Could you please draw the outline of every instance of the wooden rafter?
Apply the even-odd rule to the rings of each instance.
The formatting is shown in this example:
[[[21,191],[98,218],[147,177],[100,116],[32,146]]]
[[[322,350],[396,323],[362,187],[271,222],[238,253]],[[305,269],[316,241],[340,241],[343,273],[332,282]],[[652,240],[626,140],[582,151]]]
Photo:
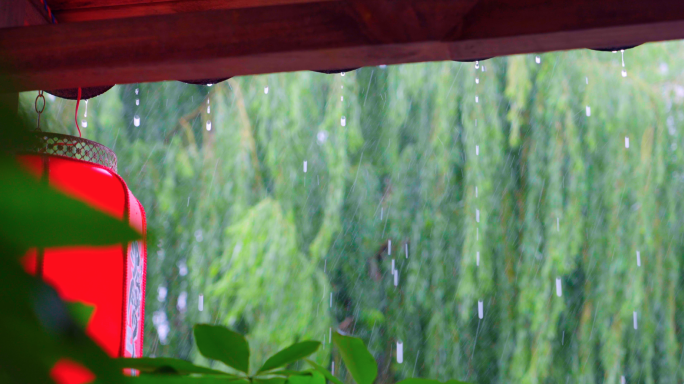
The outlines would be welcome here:
[[[632,1],[609,0],[349,0],[303,3],[282,0],[276,5],[147,16],[42,26],[0,29],[0,53],[11,76],[20,82],[22,90],[69,88],[73,87],[183,79],[217,78],[241,75],[301,70],[346,68],[383,64],[447,60],[467,60],[504,55],[593,47],[610,47],[684,38],[684,2],[669,0]]]

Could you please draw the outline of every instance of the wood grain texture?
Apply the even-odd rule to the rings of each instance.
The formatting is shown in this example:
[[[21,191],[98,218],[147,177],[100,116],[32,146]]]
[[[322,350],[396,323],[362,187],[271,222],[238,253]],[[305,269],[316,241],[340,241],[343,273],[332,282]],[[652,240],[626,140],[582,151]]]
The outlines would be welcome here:
[[[157,15],[215,10],[264,7],[276,5],[295,4],[328,1],[340,1],[338,0],[205,0],[56,0],[52,0],[50,3],[58,19],[62,22],[76,22]]]
[[[652,0],[648,2],[613,0],[581,0],[570,3],[564,0],[346,0],[342,1],[279,5],[256,8],[232,9],[19,28],[0,29],[0,51],[10,74],[22,84],[21,89],[49,89],[182,79],[220,78],[241,75],[315,69],[319,70],[441,60],[464,60],[513,54],[582,48],[632,45],[646,42],[684,38],[684,1]]]

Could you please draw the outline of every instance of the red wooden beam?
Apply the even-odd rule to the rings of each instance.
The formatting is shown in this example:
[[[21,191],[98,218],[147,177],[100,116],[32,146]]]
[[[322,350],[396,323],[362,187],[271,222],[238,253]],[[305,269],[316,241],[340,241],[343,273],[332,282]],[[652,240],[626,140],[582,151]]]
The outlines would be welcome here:
[[[594,47],[608,47],[684,38],[684,2],[671,0],[630,1],[616,0],[358,0],[277,5],[266,7],[222,10],[7,29],[0,30],[0,53],[10,75],[21,83],[21,89],[53,89],[125,83],[183,79],[219,78],[230,76],[300,70],[345,68],[384,64],[446,60],[464,60],[503,55]]]
[[[35,25],[48,24],[51,22],[47,12],[40,0],[0,0],[0,28],[14,27]]]

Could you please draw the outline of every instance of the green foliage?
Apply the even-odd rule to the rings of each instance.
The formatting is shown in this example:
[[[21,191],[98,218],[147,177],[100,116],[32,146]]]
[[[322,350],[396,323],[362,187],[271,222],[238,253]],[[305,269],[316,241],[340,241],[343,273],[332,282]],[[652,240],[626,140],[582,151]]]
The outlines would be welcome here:
[[[132,368],[144,373],[174,374],[181,375],[197,374],[216,375],[216,374],[234,378],[237,376],[227,374],[224,372],[203,367],[198,366],[184,360],[171,358],[144,358],[120,358],[115,360],[117,364],[120,368]]]
[[[373,384],[377,376],[377,364],[361,339],[353,337],[342,335],[336,332],[333,336],[333,343],[338,349],[347,369],[354,379],[357,384]]]
[[[194,334],[198,349],[201,354],[208,358],[220,361],[228,366],[245,373],[249,373],[249,346],[246,340],[243,336],[224,327],[204,324],[199,324],[194,326]]]
[[[268,359],[258,371],[257,373],[267,372],[302,359],[316,352],[319,348],[321,344],[318,342],[306,341],[304,342],[296,343],[284,349]]]

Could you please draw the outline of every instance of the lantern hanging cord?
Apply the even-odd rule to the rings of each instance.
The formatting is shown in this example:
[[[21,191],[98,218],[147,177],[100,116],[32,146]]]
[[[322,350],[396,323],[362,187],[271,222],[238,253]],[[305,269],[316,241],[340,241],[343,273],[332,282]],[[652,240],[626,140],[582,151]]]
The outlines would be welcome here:
[[[39,89],[34,105],[36,112],[38,116],[37,122],[37,126],[36,130],[40,132],[40,119],[46,105],[45,97],[43,95],[43,91]],[[42,100],[42,106],[40,107],[38,106],[39,102],[39,100]]]
[[[82,137],[80,128],[78,122],[78,111],[82,93],[82,90],[79,86],[78,91],[78,93],[76,106],[75,115],[75,121],[76,127],[78,131],[79,135],[79,137]]]

